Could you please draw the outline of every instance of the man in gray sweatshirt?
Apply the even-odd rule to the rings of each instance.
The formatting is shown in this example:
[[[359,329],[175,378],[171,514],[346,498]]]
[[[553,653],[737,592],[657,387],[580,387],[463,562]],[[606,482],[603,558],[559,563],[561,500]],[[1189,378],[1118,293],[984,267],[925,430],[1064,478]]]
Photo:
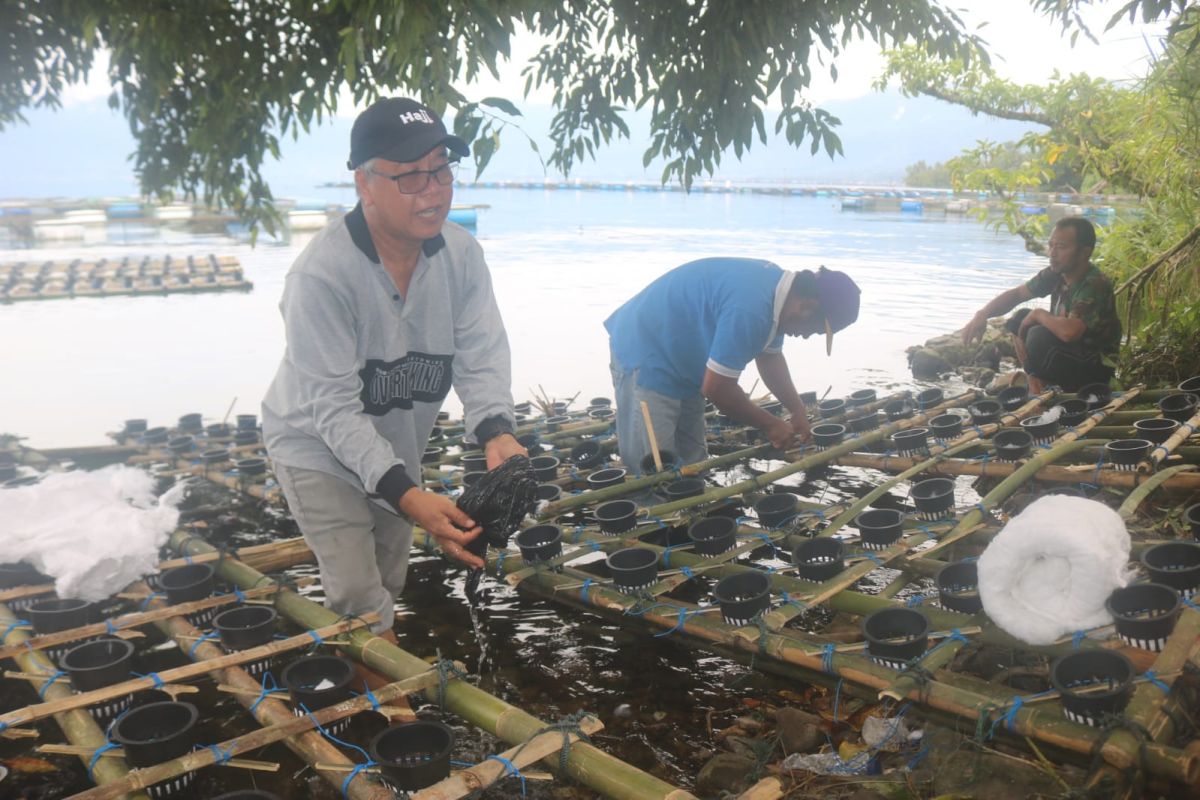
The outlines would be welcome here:
[[[380,613],[375,632],[391,635],[394,599],[404,587],[414,522],[430,533],[448,555],[474,567],[483,563],[463,548],[482,531],[449,497],[421,490],[421,458],[443,401],[452,386],[463,402],[467,440],[484,448],[490,469],[524,450],[515,440],[508,343],[481,248],[468,232],[448,220],[456,160],[470,153],[464,140],[449,134],[435,112],[411,99],[389,98],[378,101],[360,115],[352,128],[350,161],[360,203],[343,218],[329,223],[302,252],[288,273],[280,306],[286,329],[286,350],[262,406],[264,439],[290,509],[318,562],[329,608],[343,614]]]

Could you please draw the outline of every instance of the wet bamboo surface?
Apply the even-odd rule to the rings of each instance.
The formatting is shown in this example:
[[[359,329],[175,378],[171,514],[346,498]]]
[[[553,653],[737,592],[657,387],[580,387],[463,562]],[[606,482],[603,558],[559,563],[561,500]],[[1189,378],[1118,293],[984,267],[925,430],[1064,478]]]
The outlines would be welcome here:
[[[571,468],[564,458],[573,444],[593,436],[611,453],[611,425],[577,417],[550,432],[536,421],[523,423],[565,462],[554,482],[570,493],[542,508],[538,521],[559,523],[564,533],[564,554],[547,564],[525,565],[513,549],[490,556],[489,569],[513,584],[564,605],[597,611],[633,625],[646,625],[769,669],[827,684],[844,681],[848,689],[922,705],[932,717],[970,720],[1019,745],[1024,737],[1084,763],[1097,751],[1101,764],[1092,778],[1122,781],[1137,768],[1178,784],[1192,784],[1200,774],[1200,745],[1174,747],[1173,685],[1184,664],[1197,664],[1200,612],[1185,608],[1164,651],[1157,654],[1127,646],[1105,628],[1043,648],[1023,644],[991,625],[983,614],[972,617],[925,603],[920,609],[945,637],[901,672],[871,661],[861,645],[848,645],[791,626],[816,606],[859,617],[881,608],[912,606],[912,597],[895,599],[948,564],[942,554],[978,552],[1003,523],[1009,498],[1032,487],[1082,483],[1124,496],[1120,514],[1142,530],[1170,540],[1138,521],[1139,509],[1149,499],[1186,498],[1200,492],[1200,473],[1195,464],[1195,417],[1134,470],[1118,470],[1094,458],[1113,432],[1158,413],[1150,404],[1166,393],[1133,388],[1016,463],[998,459],[990,438],[1062,400],[1052,390],[1030,399],[992,424],[967,425],[953,441],[934,440],[917,456],[891,452],[890,436],[984,397],[973,391],[901,419],[880,419],[880,425],[829,448],[778,453],[737,426],[710,417],[712,445],[728,451],[699,464],[627,480],[608,489],[585,490],[588,471]],[[851,550],[843,573],[817,585],[771,568],[772,608],[752,626],[727,626],[712,604],[689,602],[673,595],[695,583],[761,568],[752,555],[769,547],[778,559],[811,536],[843,536],[859,512],[918,478],[936,474],[986,477],[982,500],[934,523],[908,519],[902,540],[880,551]],[[1081,648],[1117,649],[1129,656],[1140,672],[1152,668],[1169,691],[1140,682],[1124,717],[1152,734],[1143,745],[1128,730],[1105,731],[1066,720],[1056,699],[1021,706],[1012,690],[951,669],[955,656],[965,647],[985,644],[1050,658]],[[646,539],[687,524],[731,502],[746,503],[784,478],[845,466],[889,474],[865,497],[825,504],[801,503],[798,516],[782,529],[765,529],[752,518],[739,520],[739,547],[720,557],[707,559],[680,548],[648,543]],[[637,597],[615,591],[604,572],[572,566],[576,559],[629,546],[648,547],[659,554],[659,581]],[[684,499],[645,502],[648,493],[680,477],[728,469],[752,459],[770,469]],[[197,475],[272,503],[280,500],[272,482],[227,481],[216,471],[161,450],[143,448],[139,461]],[[637,528],[617,537],[601,534],[589,514],[600,502],[630,496],[641,502]],[[395,680],[411,676],[418,666],[361,632],[351,635],[353,653]],[[239,551],[239,555],[263,569],[278,568],[312,558],[300,539]],[[486,728],[504,729],[505,714],[454,681],[457,712]],[[459,452],[425,466],[429,489],[456,488]],[[280,602],[303,625],[328,613],[285,591]],[[878,595],[856,591],[857,580],[884,566],[899,572]],[[257,573],[234,559],[224,559],[220,569],[243,585]],[[594,775],[596,767],[573,765],[572,775],[598,780],[617,796],[634,796]],[[214,550],[180,535],[193,559],[218,558]],[[882,409],[895,395],[853,410],[854,415]],[[458,432],[437,444],[451,446],[461,440]],[[418,531],[417,544],[429,550],[434,546]]]

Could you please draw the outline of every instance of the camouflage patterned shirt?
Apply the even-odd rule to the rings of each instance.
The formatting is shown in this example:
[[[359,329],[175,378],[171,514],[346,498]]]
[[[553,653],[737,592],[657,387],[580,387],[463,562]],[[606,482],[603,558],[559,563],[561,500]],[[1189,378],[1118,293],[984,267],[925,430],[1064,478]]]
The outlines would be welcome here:
[[[1088,270],[1078,282],[1069,287],[1060,275],[1054,274],[1048,266],[1025,284],[1035,297],[1051,296],[1051,315],[1081,319],[1087,328],[1080,342],[1086,350],[1106,355],[1115,355],[1119,349],[1122,328],[1117,312],[1112,283],[1096,266],[1090,265]]]

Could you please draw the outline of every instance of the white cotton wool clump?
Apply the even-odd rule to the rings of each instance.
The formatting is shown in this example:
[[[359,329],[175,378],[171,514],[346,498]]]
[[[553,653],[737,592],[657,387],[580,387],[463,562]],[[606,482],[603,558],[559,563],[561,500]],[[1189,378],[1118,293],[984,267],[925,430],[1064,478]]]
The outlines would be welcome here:
[[[1061,417],[1063,410],[1062,405],[1056,405],[1044,413],[1033,420],[1033,424],[1047,424],[1057,420]]]
[[[1052,643],[1067,634],[1112,623],[1104,604],[1113,590],[1127,585],[1133,574],[1129,564],[1130,538],[1121,516],[1104,504],[1083,498],[1051,494],[1035,501],[1006,525],[978,559],[978,586],[985,613],[1002,629],[1028,644],[1043,645]]]
[[[4,532],[0,536],[0,562],[26,561],[55,580],[56,591],[59,597],[100,601],[123,589],[127,584],[155,570],[159,550],[180,519],[177,507],[185,490],[181,483],[157,499],[153,496],[154,478],[140,470],[120,465],[99,470],[49,473],[37,484],[0,491],[0,519],[4,519]]]

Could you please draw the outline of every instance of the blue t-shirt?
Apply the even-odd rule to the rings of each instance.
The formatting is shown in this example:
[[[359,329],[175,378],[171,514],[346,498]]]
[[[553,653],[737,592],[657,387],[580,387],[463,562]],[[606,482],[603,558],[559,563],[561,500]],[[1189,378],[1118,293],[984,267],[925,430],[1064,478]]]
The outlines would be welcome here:
[[[760,352],[781,350],[783,334],[776,335],[778,313],[793,274],[768,261],[739,258],[709,258],[690,262],[664,274],[614,312],[604,323],[609,333],[612,353],[620,367],[627,371],[638,370],[638,385],[678,399],[699,393],[706,368],[734,379]]]

